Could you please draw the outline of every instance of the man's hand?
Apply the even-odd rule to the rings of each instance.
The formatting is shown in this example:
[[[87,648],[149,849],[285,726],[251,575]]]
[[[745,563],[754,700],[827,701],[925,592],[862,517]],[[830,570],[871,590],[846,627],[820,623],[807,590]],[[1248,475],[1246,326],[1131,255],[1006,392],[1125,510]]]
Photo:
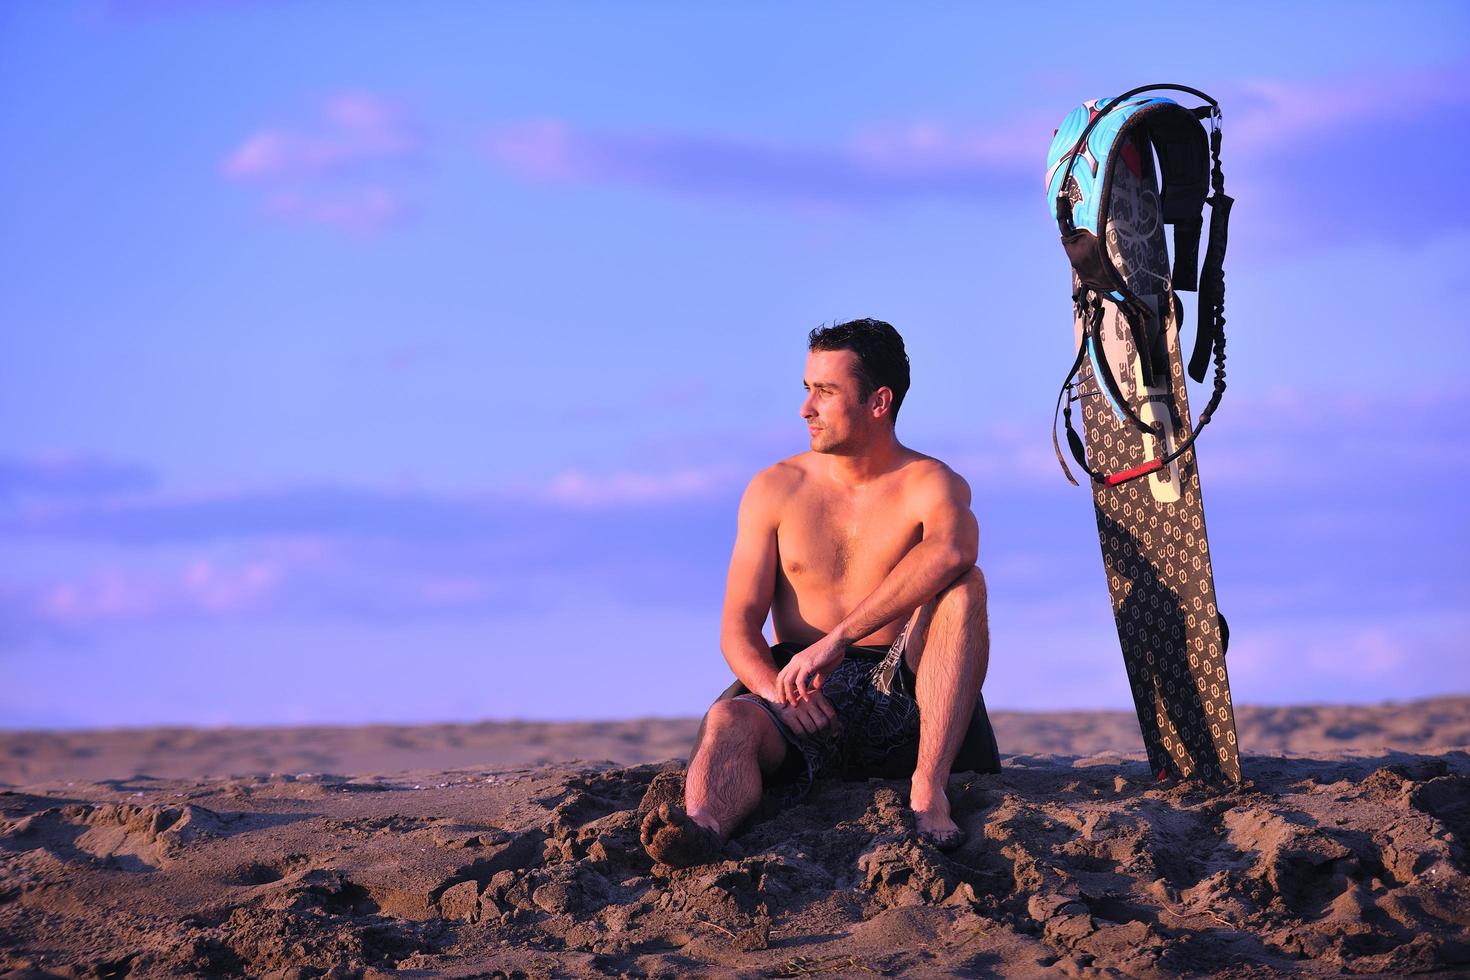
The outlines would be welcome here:
[[[832,634],[828,634],[794,656],[777,677],[777,691],[780,703],[788,706],[795,705],[814,694],[820,687],[823,681],[844,659],[849,644]]]
[[[813,734],[827,727],[836,718],[836,712],[824,695],[814,691],[809,697],[799,703],[792,705],[778,705],[776,709],[778,716],[787,727],[803,735]]]

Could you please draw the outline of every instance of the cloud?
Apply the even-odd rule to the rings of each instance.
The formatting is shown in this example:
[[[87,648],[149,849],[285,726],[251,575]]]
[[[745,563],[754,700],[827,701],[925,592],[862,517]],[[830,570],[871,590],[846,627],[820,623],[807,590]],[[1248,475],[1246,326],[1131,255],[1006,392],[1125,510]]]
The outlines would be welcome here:
[[[177,491],[77,499],[65,494],[26,499],[25,505],[0,511],[0,533],[33,540],[72,538],[140,544],[283,537],[433,540],[499,537],[530,522],[569,527],[579,513],[613,508],[635,523],[651,515],[670,516],[669,505],[694,507],[736,496],[752,471],[729,460],[699,465],[686,464],[647,470],[620,469],[604,472],[570,469],[541,482],[524,481],[501,489],[461,492],[441,492],[365,486],[295,486],[186,492]]]
[[[779,143],[731,136],[659,131],[613,131],[582,129],[561,118],[505,124],[488,131],[483,146],[490,161],[527,179],[548,184],[587,183],[627,184],[698,196],[828,206],[856,206],[928,198],[989,200],[1025,186],[1033,164],[1035,142],[1048,136],[1051,127],[1037,117],[1010,121],[999,127],[960,126],[935,119],[865,126],[837,145]]]
[[[551,185],[582,184],[625,185],[702,198],[817,207],[859,208],[924,200],[974,203],[1033,197],[1043,209],[1041,158],[1053,131],[1070,106],[1058,105],[1044,111],[1028,108],[1004,119],[980,123],[927,117],[862,125],[843,139],[830,142],[794,142],[685,131],[596,129],[558,118],[509,122],[490,128],[482,142],[491,163],[528,180]],[[1470,137],[1445,122],[1470,104],[1470,67],[1457,65],[1437,71],[1356,73],[1333,78],[1298,80],[1256,78],[1221,84],[1214,93],[1225,108],[1224,153],[1228,190],[1238,198],[1234,250],[1260,254],[1366,238],[1429,239],[1455,229],[1454,222],[1432,220],[1444,210],[1447,179],[1435,178],[1435,161],[1459,159],[1470,146]]]
[[[1261,392],[1227,393],[1215,420],[1199,439],[1201,464],[1210,483],[1278,490],[1331,485],[1339,498],[1365,488],[1369,495],[1392,494],[1394,490],[1431,479],[1451,484],[1470,476],[1470,448],[1457,430],[1460,409],[1470,397],[1470,390],[1413,388],[1394,394],[1312,391],[1283,386]]]
[[[1409,698],[1449,692],[1470,692],[1470,672],[1463,657],[1470,642],[1470,618],[1457,606],[1401,614],[1351,615],[1320,619],[1303,617],[1258,621],[1238,617],[1232,618],[1232,643],[1228,657],[1234,696],[1238,702],[1289,702]]]
[[[1422,242],[1460,233],[1457,221],[1440,218],[1448,213],[1445,201],[1453,196],[1452,165],[1470,150],[1470,136],[1451,122],[1470,109],[1470,65],[1459,64],[1441,70],[1410,72],[1363,72],[1326,79],[1286,81],[1262,79],[1248,80],[1217,93],[1225,108],[1223,147],[1227,189],[1239,201],[1232,220],[1232,250],[1239,246],[1254,253],[1330,249],[1353,241]]]
[[[746,443],[706,440],[662,444],[641,455],[648,468],[571,469],[536,481],[466,493],[367,486],[242,487],[205,493],[121,485],[117,493],[73,494],[63,480],[54,494],[35,489],[0,505],[0,615],[6,635],[45,636],[118,624],[165,624],[182,620],[245,622],[271,617],[345,622],[484,621],[560,608],[572,597],[626,609],[717,602],[733,535],[738,498],[745,479],[779,455],[759,439]],[[1367,631],[1376,622],[1463,605],[1470,597],[1463,561],[1470,515],[1460,491],[1470,467],[1453,429],[1465,392],[1450,390],[1379,399],[1283,388],[1262,394],[1238,393],[1200,448],[1220,606],[1249,636],[1267,625],[1350,617]],[[1043,422],[1029,426],[997,425],[961,439],[921,442],[970,481],[981,526],[981,563],[991,578],[997,633],[1013,649],[1065,642],[1056,624],[1079,629],[1078,612],[1106,639],[1108,622],[1089,490],[1070,487],[1056,470]],[[1383,652],[1364,639],[1359,646],[1365,663]]]
[[[411,160],[422,153],[424,138],[399,105],[369,94],[351,93],[329,96],[319,107],[320,118],[313,129],[263,128],[251,134],[227,156],[222,165],[223,174],[234,181],[254,181],[311,178],[341,174],[376,163]]]
[[[645,504],[706,499],[718,492],[739,488],[750,474],[732,464],[701,467],[692,467],[657,473],[622,471],[596,475],[577,470],[567,471],[554,478],[546,489],[547,498],[556,502],[579,507],[613,507],[631,504]]]
[[[426,141],[421,128],[398,103],[368,93],[340,93],[325,98],[317,108],[316,118],[307,126],[262,128],[245,137],[221,162],[221,174],[230,181],[259,188],[265,213],[284,221],[330,225],[356,234],[370,234],[401,224],[414,210],[403,184],[403,173],[423,161]]]
[[[1362,130],[1401,116],[1432,117],[1470,107],[1470,69],[1462,65],[1445,69],[1352,74],[1326,79],[1293,80],[1247,79],[1223,87],[1219,97],[1225,110],[1226,137],[1231,145],[1252,151],[1307,143],[1347,131]]]
[[[63,498],[95,497],[151,489],[156,485],[157,475],[152,469],[138,464],[73,453],[53,453],[20,458],[0,459],[0,503],[26,497]]]
[[[140,574],[138,570],[107,569],[78,580],[53,584],[41,590],[35,601],[38,618],[69,626],[106,620],[129,620],[197,615],[214,616],[244,612],[264,606],[282,581],[282,567],[277,563],[259,560],[236,566],[227,566],[206,557],[189,562],[172,575]]]
[[[744,473],[723,463],[702,467],[687,464],[658,470],[566,471],[539,483],[465,493],[402,490],[369,486],[249,488],[203,492],[154,491],[83,497],[62,493],[28,497],[0,507],[0,533],[11,545],[0,558],[0,603],[5,643],[120,624],[163,624],[200,619],[318,618],[364,621],[500,616],[548,607],[572,594],[630,605],[717,595]]]

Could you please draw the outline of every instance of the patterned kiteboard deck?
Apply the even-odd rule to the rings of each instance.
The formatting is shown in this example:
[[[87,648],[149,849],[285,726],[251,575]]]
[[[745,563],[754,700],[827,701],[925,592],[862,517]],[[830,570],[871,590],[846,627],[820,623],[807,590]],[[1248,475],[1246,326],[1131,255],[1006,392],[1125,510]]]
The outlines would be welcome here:
[[[1192,447],[1169,467],[1114,487],[1093,483],[1094,502],[1105,569],[1124,660],[1148,757],[1156,774],[1198,778],[1217,783],[1239,783],[1241,776],[1236,732],[1202,504],[1196,454]],[[1163,336],[1151,339],[1156,351],[1167,354],[1169,377],[1155,377],[1156,387],[1146,387],[1131,334],[1115,303],[1104,301],[1103,352],[1122,392],[1144,423],[1165,422],[1165,444],[1117,418],[1085,358],[1078,387],[1085,440],[1092,468],[1116,473],[1165,455],[1189,435],[1191,422],[1180,347],[1178,315],[1169,287],[1170,265],[1151,149],[1135,135],[1131,152],[1116,153],[1106,239],[1109,254],[1131,289],[1160,314]],[[1080,344],[1082,323],[1078,319],[1074,341]]]

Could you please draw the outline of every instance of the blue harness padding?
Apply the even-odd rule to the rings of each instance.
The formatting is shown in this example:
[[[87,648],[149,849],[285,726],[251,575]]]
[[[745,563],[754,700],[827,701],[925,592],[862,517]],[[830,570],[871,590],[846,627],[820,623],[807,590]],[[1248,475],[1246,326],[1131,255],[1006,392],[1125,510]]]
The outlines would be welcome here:
[[[1077,195],[1073,198],[1071,218],[1073,225],[1097,234],[1100,197],[1098,185],[1099,176],[1105,173],[1125,125],[1147,106],[1178,105],[1173,100],[1162,97],[1143,97],[1129,100],[1114,108],[1095,125],[1080,152],[1086,166],[1065,170],[1063,164],[1070,160],[1082,134],[1093,120],[1116,99],[1096,99],[1072,109],[1057,130],[1047,156],[1047,189],[1055,220],[1057,199],[1061,194],[1064,179],[1069,176],[1077,183]]]
[[[1107,221],[1114,168],[1122,148],[1139,133],[1159,156],[1162,184],[1160,200],[1164,223],[1175,225],[1174,290],[1197,289],[1196,269],[1203,208],[1211,183],[1210,148],[1199,113],[1162,96],[1092,100],[1072,110],[1059,128],[1049,150],[1047,162],[1048,199],[1069,255],[1084,285],[1119,302],[1129,297],[1126,284],[1108,259],[1099,236]],[[1212,121],[1218,122],[1218,106],[1212,105],[1203,110]]]
[[[1053,218],[1078,281],[1073,303],[1083,326],[1083,340],[1058,402],[1059,409],[1083,360],[1090,356],[1097,380],[1118,420],[1152,433],[1127,402],[1105,361],[1099,359],[1102,300],[1117,305],[1131,331],[1145,385],[1153,385],[1158,372],[1169,367],[1152,363],[1149,321],[1157,317],[1152,307],[1133,292],[1107,252],[1105,237],[1115,171],[1127,146],[1153,151],[1159,159],[1161,220],[1174,226],[1174,262],[1167,304],[1175,306],[1174,290],[1199,290],[1199,324],[1188,374],[1202,382],[1212,354],[1216,366],[1214,392],[1191,436],[1158,464],[1167,465],[1189,448],[1212,415],[1224,391],[1223,264],[1232,199],[1225,195],[1220,160],[1220,110],[1216,100],[1186,86],[1156,85],[1137,88],[1115,98],[1095,99],[1072,109],[1056,132],[1047,156],[1047,192]],[[1094,480],[1112,485],[1144,474],[1100,474],[1088,467],[1070,422],[1070,398],[1065,404],[1069,446],[1080,465]],[[1192,110],[1169,98],[1143,94],[1160,89],[1184,92],[1203,99],[1208,105]],[[1202,274],[1197,272],[1204,204],[1211,204],[1210,236]],[[1208,136],[1201,122],[1210,120]]]

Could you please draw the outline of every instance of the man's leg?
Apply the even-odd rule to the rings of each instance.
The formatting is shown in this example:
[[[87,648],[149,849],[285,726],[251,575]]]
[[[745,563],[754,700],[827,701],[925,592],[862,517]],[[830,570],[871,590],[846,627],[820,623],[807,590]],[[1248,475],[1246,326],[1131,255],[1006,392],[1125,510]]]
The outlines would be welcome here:
[[[978,567],[970,569],[914,615],[905,657],[917,677],[916,698],[921,716],[918,759],[911,786],[911,801],[919,831],[930,835],[941,847],[956,846],[964,837],[952,818],[945,789],[950,771],[972,718],[988,665],[988,630],[985,580]]]
[[[730,699],[716,702],[707,713],[686,776],[684,809],[666,802],[648,814],[641,829],[641,840],[651,856],[663,863],[684,867],[713,860],[736,826],[758,806],[762,794],[762,773],[774,771],[784,759],[787,747],[774,722],[763,708],[751,702]]]

